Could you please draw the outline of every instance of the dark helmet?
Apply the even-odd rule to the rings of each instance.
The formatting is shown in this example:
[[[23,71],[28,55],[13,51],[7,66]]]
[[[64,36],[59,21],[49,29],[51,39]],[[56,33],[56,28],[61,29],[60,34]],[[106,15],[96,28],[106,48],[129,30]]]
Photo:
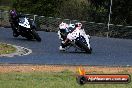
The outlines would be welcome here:
[[[78,22],[76,24],[75,22],[75,27],[82,27],[82,23]]]
[[[10,14],[12,17],[16,17],[17,15],[16,10],[10,10]]]

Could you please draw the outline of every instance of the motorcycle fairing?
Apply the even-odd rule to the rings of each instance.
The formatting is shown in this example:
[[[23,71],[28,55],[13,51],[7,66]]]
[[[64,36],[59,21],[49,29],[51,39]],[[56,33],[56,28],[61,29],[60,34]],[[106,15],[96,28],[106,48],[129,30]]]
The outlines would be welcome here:
[[[21,17],[23,18],[19,18],[19,25],[26,28],[30,28],[30,25],[28,19],[25,17]]]

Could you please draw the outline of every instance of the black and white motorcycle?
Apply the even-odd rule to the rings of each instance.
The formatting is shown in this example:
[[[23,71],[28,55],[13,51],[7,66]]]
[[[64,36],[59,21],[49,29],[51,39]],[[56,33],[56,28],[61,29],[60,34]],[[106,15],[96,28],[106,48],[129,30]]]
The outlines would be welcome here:
[[[38,41],[41,41],[41,39],[36,31],[36,27],[33,19],[30,19],[25,16],[20,16],[22,17],[19,17],[18,23],[18,27],[16,27],[18,34],[22,36],[23,37],[25,37],[30,40],[35,39]]]
[[[67,28],[69,31],[66,37],[66,38],[70,40],[70,43],[68,47],[67,46],[65,50],[69,49],[71,46],[76,48],[75,49],[75,50],[79,50],[84,51],[87,53],[91,53],[90,54],[92,53],[92,49],[90,43],[90,37],[88,34],[87,36],[84,29],[82,29],[82,25],[81,25],[78,27],[74,27],[74,24],[69,24]],[[60,37],[61,35],[60,36],[61,32],[59,30],[58,32],[59,38],[62,38]],[[60,28],[64,28],[66,27],[62,27]]]

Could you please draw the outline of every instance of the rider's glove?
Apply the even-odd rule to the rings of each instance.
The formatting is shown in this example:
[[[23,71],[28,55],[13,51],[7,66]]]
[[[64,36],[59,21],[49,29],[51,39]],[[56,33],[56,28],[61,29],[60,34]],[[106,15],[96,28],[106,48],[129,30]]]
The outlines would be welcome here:
[[[66,43],[64,42],[66,41],[61,41],[62,44]]]
[[[92,37],[89,35],[86,36],[90,39]]]

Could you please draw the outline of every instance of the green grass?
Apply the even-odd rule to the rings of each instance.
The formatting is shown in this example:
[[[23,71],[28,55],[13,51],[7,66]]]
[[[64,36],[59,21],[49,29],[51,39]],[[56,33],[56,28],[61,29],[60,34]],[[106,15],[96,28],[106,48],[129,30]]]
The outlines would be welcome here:
[[[0,10],[8,11],[12,8],[10,6],[0,6]]]
[[[0,44],[0,55],[3,54],[7,54],[14,53],[16,50],[17,49],[13,47],[13,46],[1,43]]]
[[[132,83],[126,84],[89,84],[81,85],[77,84],[76,80],[76,76],[75,73],[67,71],[62,71],[64,72],[40,72],[24,73],[17,72],[7,73],[0,73],[0,88],[132,88]]]

